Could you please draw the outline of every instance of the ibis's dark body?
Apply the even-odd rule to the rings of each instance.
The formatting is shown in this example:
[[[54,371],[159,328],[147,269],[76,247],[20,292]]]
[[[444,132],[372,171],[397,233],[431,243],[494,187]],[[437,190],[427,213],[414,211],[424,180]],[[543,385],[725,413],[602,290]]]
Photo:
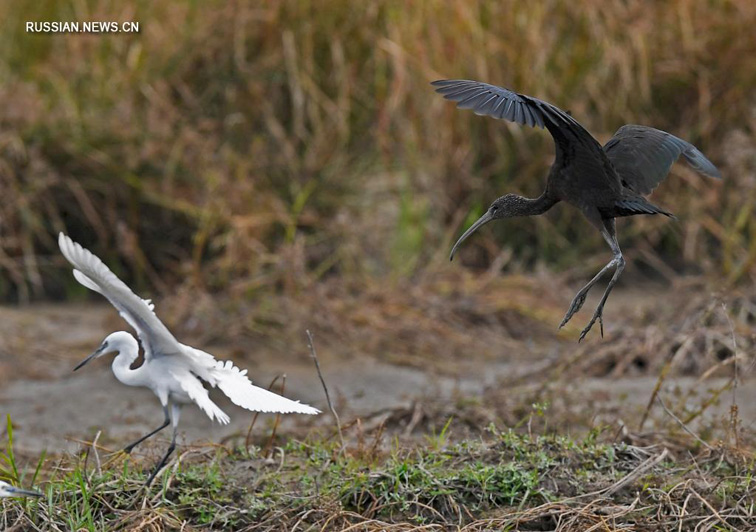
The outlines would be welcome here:
[[[444,97],[458,103],[458,107],[472,109],[475,113],[531,126],[545,127],[555,140],[556,157],[547,179],[546,188],[540,197],[532,199],[510,194],[498,198],[483,216],[460,237],[452,251],[452,257],[460,243],[481,226],[495,219],[542,214],[561,200],[577,207],[602,234],[614,253],[614,258],[575,297],[560,327],[564,325],[583,304],[588,290],[612,267],[615,272],[593,317],[581,335],[581,341],[597,319],[601,324],[604,303],[624,267],[624,260],[616,239],[615,218],[640,214],[670,214],[644,199],[666,176],[681,153],[691,166],[704,175],[721,178],[716,167],[693,145],[666,132],[640,125],[624,125],[603,147],[569,114],[547,102],[492,85],[469,80],[445,80],[432,83]]]

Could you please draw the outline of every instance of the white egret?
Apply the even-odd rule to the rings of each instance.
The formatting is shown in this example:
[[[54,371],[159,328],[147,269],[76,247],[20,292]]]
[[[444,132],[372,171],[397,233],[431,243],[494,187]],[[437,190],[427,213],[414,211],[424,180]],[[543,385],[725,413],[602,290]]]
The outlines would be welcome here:
[[[118,352],[112,364],[112,370],[118,380],[127,385],[147,387],[155,393],[163,406],[164,424],[125,447],[124,451],[129,453],[135,446],[172,424],[173,432],[170,447],[147,481],[148,486],[174,450],[181,405],[193,402],[211,418],[222,424],[229,423],[229,417],[211,400],[203,382],[218,388],[235,404],[253,412],[318,414],[319,410],[253,385],[246,376],[247,370],[241,370],[230,361],[218,361],[210,354],[178,342],[156,315],[151,301],[142,299],[129,289],[100,259],[64,234],[59,234],[59,246],[64,256],[74,267],[73,274],[79,283],[107,298],[129,324],[136,330],[144,352],[144,362],[133,370],[131,366],[138,356],[138,342],[130,333],[122,331],[111,333],[92,354],[75,367],[74,372],[94,359],[109,353]]]
[[[41,497],[45,496],[43,494],[37,491],[18,488],[4,481],[0,481],[0,497],[22,497],[26,496]]]

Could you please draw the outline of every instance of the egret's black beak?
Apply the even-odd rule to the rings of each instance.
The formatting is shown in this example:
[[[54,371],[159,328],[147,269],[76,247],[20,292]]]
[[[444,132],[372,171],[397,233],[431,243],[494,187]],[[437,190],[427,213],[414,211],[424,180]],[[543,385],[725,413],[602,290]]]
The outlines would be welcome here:
[[[86,358],[75,367],[72,371],[76,371],[88,363],[95,358],[97,358],[104,350],[106,346],[102,345],[95,351]]]
[[[484,214],[471,226],[467,229],[457,241],[454,245],[451,251],[450,257],[450,261],[452,261],[457,249],[460,245],[466,239],[479,228],[494,219],[489,209],[485,214]]]
[[[37,491],[24,489],[11,486],[6,487],[6,491],[13,496],[26,496],[43,497],[44,495]]]

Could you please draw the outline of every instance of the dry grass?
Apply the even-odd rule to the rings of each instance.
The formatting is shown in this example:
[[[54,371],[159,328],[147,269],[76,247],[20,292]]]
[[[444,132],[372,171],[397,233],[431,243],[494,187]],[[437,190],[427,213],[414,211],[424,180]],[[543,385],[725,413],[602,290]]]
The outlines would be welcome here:
[[[724,291],[717,292],[699,279],[677,282],[677,291],[684,295],[674,298],[675,304],[638,309],[639,315],[633,316],[625,323],[613,329],[612,341],[589,345],[582,345],[567,357],[554,369],[557,374],[566,371],[571,376],[584,375],[614,378],[625,376],[672,374],[704,377],[730,375],[735,364],[750,370],[753,365],[753,349],[756,344],[753,327],[756,322],[756,299],[751,289]]]
[[[245,296],[276,289],[294,295],[326,276],[356,279],[410,276],[441,264],[452,237],[467,218],[505,189],[536,194],[543,180],[552,149],[548,135],[458,112],[431,92],[427,82],[440,77],[470,77],[507,85],[567,107],[602,140],[624,122],[646,123],[666,129],[697,143],[722,169],[726,181],[720,186],[678,166],[655,200],[679,214],[679,225],[651,218],[623,223],[622,241],[630,256],[663,272],[665,259],[737,280],[754,272],[754,165],[756,46],[752,37],[756,8],[747,0],[703,4],[681,0],[654,5],[639,1],[538,2],[335,1],[326,8],[295,0],[255,6],[222,2],[121,5],[108,2],[11,2],[1,6],[0,93],[7,103],[0,112],[0,175],[4,192],[0,238],[1,295],[8,300],[63,294],[64,284],[52,271],[57,262],[53,234],[63,229],[112,263],[119,257],[121,273],[138,285],[160,289],[181,280],[211,291],[233,287]],[[606,252],[603,243],[571,208],[561,208],[542,219],[510,222],[495,241],[490,232],[465,249],[465,261],[514,269],[541,261],[558,268],[578,265],[578,257]],[[22,33],[24,20],[86,20],[138,20],[142,27],[139,35],[34,35]]]
[[[142,490],[142,464],[123,462],[122,457],[105,461],[106,451],[92,443],[86,458],[62,457],[45,474],[46,499],[5,505],[0,518],[7,530],[216,530],[272,531],[297,529],[315,531],[338,530],[459,530],[471,532],[496,529],[577,531],[594,530],[748,530],[756,524],[753,503],[756,488],[751,475],[754,460],[725,447],[695,454],[671,452],[662,444],[640,446],[625,443],[601,444],[590,437],[580,441],[551,436],[531,437],[493,430],[477,439],[451,443],[444,432],[424,447],[395,447],[387,453],[382,447],[367,450],[352,441],[345,454],[325,440],[291,441],[267,457],[253,449],[252,455],[229,447],[189,448],[161,476],[160,484],[147,491]]]

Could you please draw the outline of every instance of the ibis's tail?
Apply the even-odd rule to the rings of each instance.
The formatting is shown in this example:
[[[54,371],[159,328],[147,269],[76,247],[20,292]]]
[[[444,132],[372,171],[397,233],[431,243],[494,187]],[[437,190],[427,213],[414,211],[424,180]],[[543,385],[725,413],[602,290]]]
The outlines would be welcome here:
[[[661,214],[669,217],[674,218],[674,215],[651,203],[644,198],[639,196],[627,197],[620,200],[615,203],[615,211],[612,216],[629,216],[641,214],[653,215],[657,214]]]

